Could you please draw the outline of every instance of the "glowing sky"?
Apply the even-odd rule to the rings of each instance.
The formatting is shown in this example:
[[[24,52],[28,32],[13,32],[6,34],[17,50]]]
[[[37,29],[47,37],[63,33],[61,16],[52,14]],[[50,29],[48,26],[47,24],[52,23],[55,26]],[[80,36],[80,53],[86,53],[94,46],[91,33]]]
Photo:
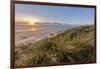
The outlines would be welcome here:
[[[72,7],[68,7],[54,6],[39,5],[20,4],[15,4],[15,19],[16,23],[18,21],[25,21],[40,22],[50,22],[52,23],[56,22],[61,23],[76,24],[84,25],[85,24],[93,24],[94,22],[94,8],[86,8]]]

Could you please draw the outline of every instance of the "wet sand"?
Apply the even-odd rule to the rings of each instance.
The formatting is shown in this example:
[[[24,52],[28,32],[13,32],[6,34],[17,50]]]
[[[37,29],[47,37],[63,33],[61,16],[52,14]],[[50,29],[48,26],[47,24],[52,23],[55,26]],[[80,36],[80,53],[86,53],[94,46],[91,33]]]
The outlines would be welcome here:
[[[35,31],[31,30],[19,32],[16,31],[15,34],[15,44],[17,45],[21,43],[24,43],[37,41],[41,39],[46,38],[52,36],[49,34],[53,34],[53,36],[57,34],[58,34],[59,31],[61,31],[61,28],[60,30],[58,29],[52,29],[48,30],[33,30]]]
[[[49,25],[51,24],[44,25],[46,24],[42,25],[36,26],[21,24],[19,23],[18,25],[16,22],[15,29],[15,45],[17,46],[22,43],[34,42],[44,38],[46,38],[54,36],[64,31],[65,30],[70,29],[68,28],[72,28],[72,26],[69,26],[65,27],[67,26],[62,26],[58,24]]]

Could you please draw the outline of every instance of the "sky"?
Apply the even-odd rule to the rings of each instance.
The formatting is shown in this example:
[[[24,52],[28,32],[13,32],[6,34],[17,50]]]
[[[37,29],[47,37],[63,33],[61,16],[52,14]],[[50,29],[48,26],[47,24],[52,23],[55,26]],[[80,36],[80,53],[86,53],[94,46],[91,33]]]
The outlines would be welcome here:
[[[75,25],[75,24],[79,25],[94,24],[94,8],[84,8],[80,7],[82,8],[76,7],[69,7],[55,6],[40,5],[36,5],[22,4],[15,4],[15,20],[16,22],[23,21],[30,21],[35,23],[36,22],[45,22],[56,23],[54,22],[59,23],[64,23],[64,24],[66,23]]]

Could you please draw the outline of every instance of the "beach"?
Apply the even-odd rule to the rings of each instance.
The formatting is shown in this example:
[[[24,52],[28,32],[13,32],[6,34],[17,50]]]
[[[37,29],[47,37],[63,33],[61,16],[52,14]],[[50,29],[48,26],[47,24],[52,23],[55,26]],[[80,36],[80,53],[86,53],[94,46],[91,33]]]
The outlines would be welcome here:
[[[14,24],[16,25],[15,32],[15,44],[16,46],[22,43],[34,42],[44,38],[46,38],[54,36],[60,33],[69,28],[69,27],[64,26],[62,25],[58,25],[56,24],[52,25],[48,24],[47,26],[47,24],[45,25],[46,24],[42,25],[35,26],[23,24]]]

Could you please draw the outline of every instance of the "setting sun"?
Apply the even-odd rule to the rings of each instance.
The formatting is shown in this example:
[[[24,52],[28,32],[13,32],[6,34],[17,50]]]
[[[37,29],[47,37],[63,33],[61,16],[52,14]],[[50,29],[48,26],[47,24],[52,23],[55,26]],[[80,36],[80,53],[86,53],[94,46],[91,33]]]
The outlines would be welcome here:
[[[30,25],[34,25],[36,23],[33,21],[29,21],[28,24]]]

